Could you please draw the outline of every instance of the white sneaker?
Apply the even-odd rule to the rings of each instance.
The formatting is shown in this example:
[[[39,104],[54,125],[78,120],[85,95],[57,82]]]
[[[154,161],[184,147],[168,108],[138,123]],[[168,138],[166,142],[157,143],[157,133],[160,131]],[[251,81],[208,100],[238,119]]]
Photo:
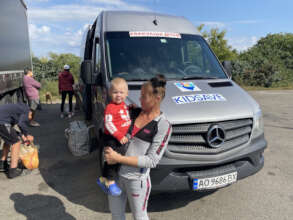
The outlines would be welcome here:
[[[74,113],[73,112],[69,112],[68,114],[68,118],[69,118],[73,117]]]
[[[35,121],[31,121],[30,124],[31,127],[39,127],[41,125],[39,123]]]
[[[65,117],[63,113],[61,113],[60,116],[61,120],[62,119]]]

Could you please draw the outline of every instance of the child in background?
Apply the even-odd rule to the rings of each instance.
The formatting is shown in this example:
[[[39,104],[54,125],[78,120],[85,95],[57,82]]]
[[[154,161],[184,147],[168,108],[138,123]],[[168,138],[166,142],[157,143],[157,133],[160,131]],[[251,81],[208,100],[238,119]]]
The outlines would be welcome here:
[[[122,78],[115,78],[111,81],[110,90],[111,102],[106,106],[104,114],[104,147],[109,146],[114,150],[123,155],[125,154],[126,150],[125,144],[129,141],[126,135],[131,123],[127,106],[124,102],[128,94],[128,86],[126,81]],[[104,192],[109,194],[113,196],[118,196],[121,194],[121,190],[117,184],[116,184],[114,179],[117,173],[120,164],[110,165],[106,163],[103,170],[103,176],[98,178],[97,182]]]

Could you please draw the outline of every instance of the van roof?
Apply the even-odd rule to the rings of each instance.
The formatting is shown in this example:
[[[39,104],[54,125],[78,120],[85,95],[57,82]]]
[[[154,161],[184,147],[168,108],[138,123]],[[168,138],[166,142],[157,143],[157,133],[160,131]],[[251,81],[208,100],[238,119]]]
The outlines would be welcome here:
[[[185,34],[193,34],[200,35],[200,34],[196,27],[189,21],[183,17],[161,14],[150,12],[126,11],[104,11],[102,12],[104,27],[104,31],[150,31],[167,32],[171,32]],[[156,19],[158,25],[156,25],[152,22]]]

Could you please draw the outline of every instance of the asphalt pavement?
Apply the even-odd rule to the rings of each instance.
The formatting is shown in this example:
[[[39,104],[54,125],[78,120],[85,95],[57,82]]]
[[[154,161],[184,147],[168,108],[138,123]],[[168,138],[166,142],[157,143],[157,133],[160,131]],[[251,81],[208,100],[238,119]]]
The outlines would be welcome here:
[[[249,93],[260,103],[263,110],[265,129],[265,136],[268,142],[268,147],[265,152],[265,167],[255,175],[235,183],[228,187],[208,193],[196,193],[190,192],[155,194],[150,197],[149,208],[149,215],[152,220],[187,220],[191,219],[204,220],[251,220],[293,220],[293,109],[293,90],[283,90],[281,91],[254,91]],[[26,175],[10,180],[1,172],[0,177],[0,188],[1,192],[0,207],[0,219],[19,220],[26,219],[30,220],[73,219],[81,220],[85,219],[111,219],[107,203],[107,198],[97,186],[96,179],[99,174],[98,163],[98,150],[89,155],[79,158],[72,156],[67,147],[64,131],[68,126],[69,119],[59,119],[59,103],[51,105],[43,105],[43,110],[37,113],[37,120],[41,123],[41,128],[30,128],[31,133],[35,136],[35,142],[40,145],[40,168]],[[129,209],[127,209],[127,219],[132,219]]]

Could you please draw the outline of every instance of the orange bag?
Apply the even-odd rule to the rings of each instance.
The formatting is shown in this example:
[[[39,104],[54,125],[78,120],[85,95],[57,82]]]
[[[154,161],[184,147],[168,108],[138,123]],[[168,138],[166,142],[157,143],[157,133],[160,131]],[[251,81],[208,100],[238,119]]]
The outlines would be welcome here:
[[[38,148],[32,143],[29,145],[22,144],[20,150],[20,159],[21,159],[23,164],[26,168],[30,170],[38,168],[39,164]]]

